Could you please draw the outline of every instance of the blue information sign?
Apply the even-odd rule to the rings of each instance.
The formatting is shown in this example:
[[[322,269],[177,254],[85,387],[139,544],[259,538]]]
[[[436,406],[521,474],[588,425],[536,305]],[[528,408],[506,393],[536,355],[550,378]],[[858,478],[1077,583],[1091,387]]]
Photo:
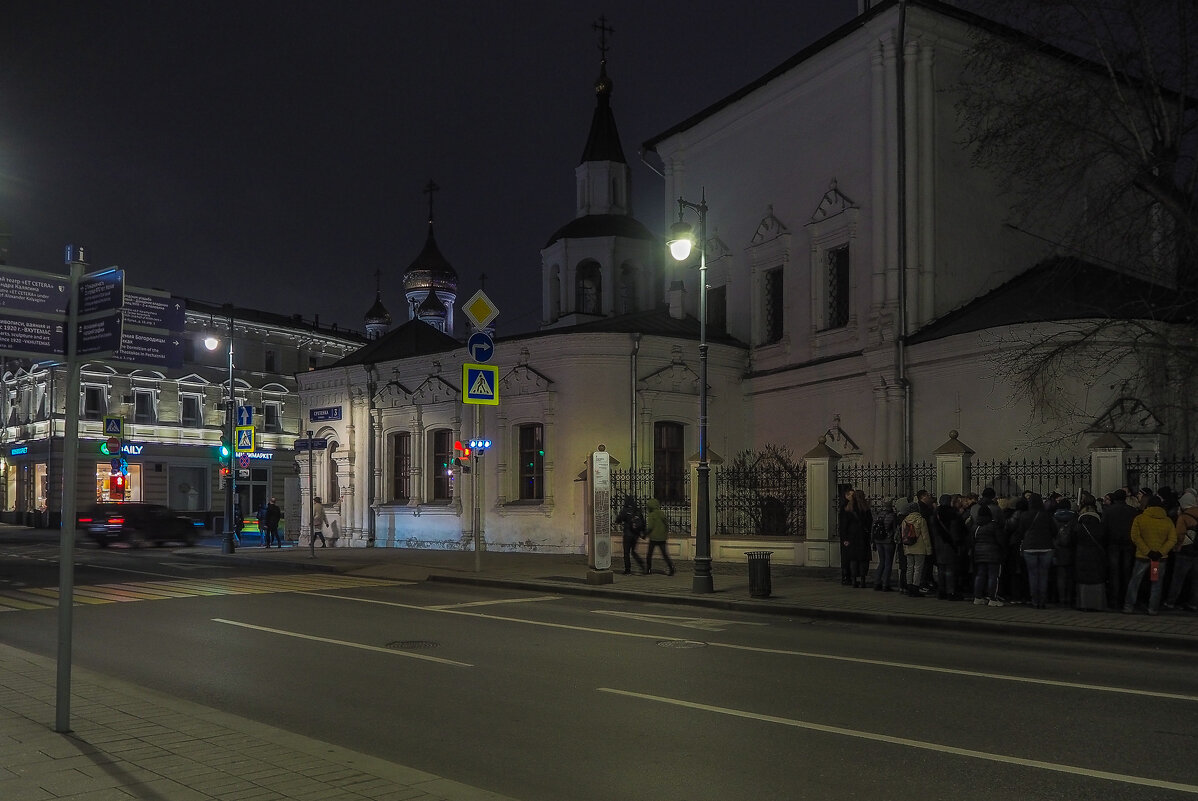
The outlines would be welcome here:
[[[479,363],[485,363],[490,360],[494,352],[494,342],[490,335],[484,331],[475,331],[469,338],[467,344],[468,351],[472,360]]]

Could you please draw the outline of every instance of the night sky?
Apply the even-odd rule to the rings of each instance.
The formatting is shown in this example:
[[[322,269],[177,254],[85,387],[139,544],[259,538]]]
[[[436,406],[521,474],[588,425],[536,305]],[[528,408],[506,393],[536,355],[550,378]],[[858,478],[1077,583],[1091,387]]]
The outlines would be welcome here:
[[[600,57],[594,22],[603,14],[614,31],[609,37],[608,72],[614,83],[613,108],[633,177],[635,215],[660,235],[662,182],[637,156],[641,143],[745,85],[854,16],[857,0],[764,0],[746,5],[719,0],[678,4],[612,0],[593,8],[565,2],[258,2],[126,2],[5,0],[0,16],[0,217],[12,236],[9,264],[61,272],[65,244],[83,245],[93,269],[115,265],[126,269],[126,283],[217,303],[227,302],[360,330],[380,273],[383,303],[402,322],[401,276],[425,243],[428,180],[438,183],[434,209],[438,244],[459,275],[459,302],[479,288],[479,274],[501,313],[495,324],[499,336],[537,328],[540,313],[539,252],[554,231],[574,216],[574,175],[590,124]]]

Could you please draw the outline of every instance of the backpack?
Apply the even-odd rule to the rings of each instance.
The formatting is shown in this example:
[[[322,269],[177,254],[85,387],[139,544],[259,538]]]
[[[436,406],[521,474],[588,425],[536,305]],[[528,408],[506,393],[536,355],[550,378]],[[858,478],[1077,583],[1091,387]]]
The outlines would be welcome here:
[[[646,522],[642,515],[638,512],[634,512],[628,517],[629,530],[638,536],[643,537],[646,530]]]
[[[904,519],[901,529],[901,543],[905,546],[911,546],[916,544],[919,538],[918,530],[911,521]]]
[[[873,520],[871,531],[871,538],[874,543],[882,543],[887,542],[890,538],[883,516],[880,515]]]

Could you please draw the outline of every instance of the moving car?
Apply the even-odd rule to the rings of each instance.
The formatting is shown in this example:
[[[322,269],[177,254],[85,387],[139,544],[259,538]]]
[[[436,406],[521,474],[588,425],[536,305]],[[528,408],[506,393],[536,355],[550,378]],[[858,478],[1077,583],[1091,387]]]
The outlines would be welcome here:
[[[78,528],[85,530],[102,548],[114,543],[126,543],[132,547],[140,547],[148,543],[177,542],[192,546],[198,537],[199,529],[202,523],[162,505],[137,502],[98,503],[77,514]]]

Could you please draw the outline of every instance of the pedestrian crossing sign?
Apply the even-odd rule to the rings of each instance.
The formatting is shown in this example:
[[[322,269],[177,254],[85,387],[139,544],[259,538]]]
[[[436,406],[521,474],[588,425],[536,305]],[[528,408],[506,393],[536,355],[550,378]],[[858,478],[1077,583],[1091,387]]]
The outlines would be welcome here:
[[[463,404],[498,405],[498,367],[491,365],[463,363]]]
[[[235,430],[235,450],[238,454],[247,453],[251,453],[255,451],[254,432],[255,430],[253,426],[238,426]]]

